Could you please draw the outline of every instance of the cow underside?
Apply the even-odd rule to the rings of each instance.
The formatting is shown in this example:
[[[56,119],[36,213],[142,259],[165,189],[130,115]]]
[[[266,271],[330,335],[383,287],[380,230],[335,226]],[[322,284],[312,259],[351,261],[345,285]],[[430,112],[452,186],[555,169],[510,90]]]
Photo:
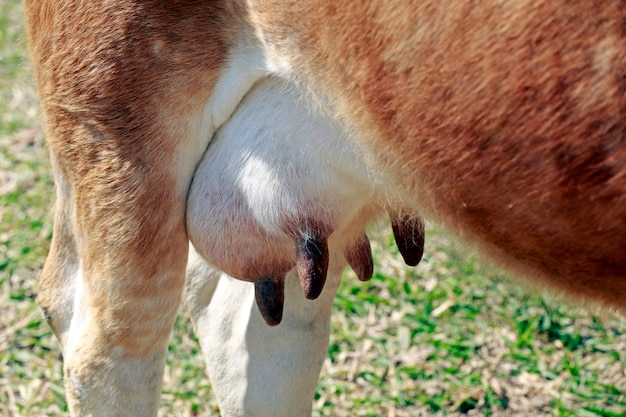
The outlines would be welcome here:
[[[204,260],[193,261],[200,274],[191,273],[187,296],[208,361],[216,361],[213,335],[240,343],[291,340],[284,327],[236,335],[207,323],[212,297],[227,278],[212,267],[255,285],[225,284],[224,291],[255,299],[266,322],[275,326],[285,317],[303,337],[291,365],[279,369],[290,379],[308,345],[314,364],[292,383],[306,392],[306,406],[293,400],[293,414],[310,413],[310,391],[327,343],[329,308],[341,268],[348,263],[362,280],[372,276],[372,262],[365,226],[388,212],[400,250],[411,265],[420,260],[424,241],[422,215],[439,222],[517,277],[570,296],[621,311],[625,310],[626,186],[626,6],[623,1],[568,1],[474,2],[405,0],[358,2],[249,0],[211,3],[146,1],[66,2],[28,0],[26,6],[29,39],[57,185],[54,236],[42,276],[39,299],[44,315],[63,344],[65,380],[71,415],[156,415],[167,343],[183,290],[189,240]],[[219,365],[214,374],[225,383],[223,404],[243,416],[266,395],[281,396],[239,364],[229,372]],[[279,356],[268,353],[248,360],[262,368]],[[290,305],[296,275],[305,295]],[[230,304],[222,311],[224,319],[244,311]],[[319,327],[299,318],[303,311],[319,318]],[[242,317],[243,323],[259,323],[256,313]]]

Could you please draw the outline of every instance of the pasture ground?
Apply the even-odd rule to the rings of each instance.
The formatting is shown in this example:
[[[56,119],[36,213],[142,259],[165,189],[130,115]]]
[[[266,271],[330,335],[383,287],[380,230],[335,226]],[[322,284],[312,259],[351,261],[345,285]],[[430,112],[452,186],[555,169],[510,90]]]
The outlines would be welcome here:
[[[626,321],[611,316],[599,317],[538,296],[477,263],[470,254],[460,254],[445,234],[431,226],[427,238],[427,251],[424,261],[413,271],[403,266],[386,230],[373,232],[377,274],[370,283],[359,283],[350,271],[336,299],[329,352],[315,398],[313,416],[376,416],[399,417],[429,415],[454,416],[626,416]],[[31,76],[31,67],[25,55],[22,4],[16,0],[0,0],[0,251],[0,416],[62,416],[66,410],[59,346],[38,311],[35,301],[37,282],[51,236],[51,207],[53,200],[53,184]],[[214,416],[219,415],[188,318],[182,311],[171,340],[162,398],[161,416]]]

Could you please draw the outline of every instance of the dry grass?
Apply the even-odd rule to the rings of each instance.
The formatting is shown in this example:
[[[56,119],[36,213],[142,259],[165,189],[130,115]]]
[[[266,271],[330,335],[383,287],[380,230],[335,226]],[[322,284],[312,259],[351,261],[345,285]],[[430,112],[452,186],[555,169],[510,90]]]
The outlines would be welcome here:
[[[625,321],[615,318],[603,319],[533,296],[490,271],[476,265],[469,256],[459,256],[444,234],[431,228],[425,260],[415,271],[403,267],[386,233],[376,239],[377,276],[370,283],[359,283],[351,273],[347,274],[336,301],[330,350],[316,394],[314,416],[418,416],[422,415],[597,416],[623,416],[626,409],[626,350]],[[51,235],[50,207],[54,196],[50,169],[38,121],[37,105],[24,52],[21,4],[14,0],[0,0],[0,229],[0,416],[60,416],[65,409],[59,346],[40,316],[34,302],[38,277]],[[165,377],[161,414],[169,416],[218,415],[218,411],[189,322],[182,313],[173,334]]]

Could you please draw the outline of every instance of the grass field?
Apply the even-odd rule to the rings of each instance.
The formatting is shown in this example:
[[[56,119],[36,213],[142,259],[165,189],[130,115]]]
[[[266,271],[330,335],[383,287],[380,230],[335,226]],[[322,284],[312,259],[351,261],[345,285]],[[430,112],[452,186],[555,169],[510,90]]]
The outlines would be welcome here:
[[[607,315],[603,319],[533,294],[479,264],[470,255],[460,254],[444,233],[431,226],[424,261],[415,269],[404,268],[386,232],[375,232],[376,277],[369,283],[360,283],[348,272],[336,298],[329,357],[324,365],[314,404],[314,416],[413,416],[430,415],[461,416],[626,416],[626,321]],[[39,314],[35,301],[37,281],[52,233],[50,208],[53,200],[53,186],[31,75],[31,67],[26,58],[21,3],[13,0],[0,0],[0,251],[0,416],[63,416],[65,407],[59,346]],[[182,312],[172,337],[165,378],[161,416],[217,416],[218,411],[189,322]]]

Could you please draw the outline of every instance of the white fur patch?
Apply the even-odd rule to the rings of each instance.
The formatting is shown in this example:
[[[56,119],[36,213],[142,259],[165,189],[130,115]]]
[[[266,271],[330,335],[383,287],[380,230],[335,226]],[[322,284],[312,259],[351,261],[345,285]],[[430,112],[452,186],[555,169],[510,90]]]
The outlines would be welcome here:
[[[260,48],[249,45],[241,45],[232,51],[227,64],[221,74],[215,86],[208,105],[210,108],[213,121],[213,129],[217,129],[225,123],[231,116],[240,102],[253,85],[267,73],[263,52]]]
[[[228,58],[200,115],[192,116],[192,125],[189,133],[191,140],[177,151],[177,169],[180,188],[186,192],[194,169],[218,128],[230,118],[241,101],[256,82],[263,77],[266,72],[264,61],[263,52],[260,48],[246,44],[242,44],[232,50]]]
[[[89,310],[87,306],[87,298],[84,280],[81,267],[80,266],[73,276],[65,281],[69,284],[64,289],[64,293],[72,293],[73,297],[72,317],[69,323],[69,332],[59,332],[59,337],[62,343],[65,357],[69,358],[79,344],[84,334],[90,318]]]

